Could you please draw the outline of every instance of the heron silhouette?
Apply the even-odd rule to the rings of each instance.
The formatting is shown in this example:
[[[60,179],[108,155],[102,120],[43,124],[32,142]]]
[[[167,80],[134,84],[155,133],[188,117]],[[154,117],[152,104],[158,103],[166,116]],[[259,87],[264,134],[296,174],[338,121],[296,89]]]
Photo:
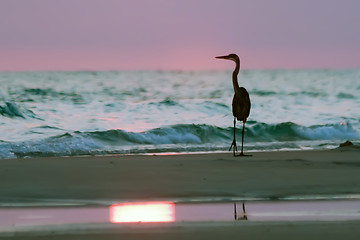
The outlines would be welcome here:
[[[234,136],[233,141],[229,149],[230,152],[233,147],[233,156],[252,156],[250,155],[245,155],[243,151],[244,133],[245,128],[245,124],[250,113],[251,104],[248,92],[244,87],[239,87],[237,76],[240,70],[240,59],[237,55],[232,53],[226,56],[219,56],[215,58],[235,61],[236,65],[232,75],[232,79],[234,91],[234,95],[232,103],[232,110],[234,118]],[[236,127],[236,120],[243,122],[242,135],[242,140],[241,151],[239,155],[236,155],[237,149],[235,133]]]

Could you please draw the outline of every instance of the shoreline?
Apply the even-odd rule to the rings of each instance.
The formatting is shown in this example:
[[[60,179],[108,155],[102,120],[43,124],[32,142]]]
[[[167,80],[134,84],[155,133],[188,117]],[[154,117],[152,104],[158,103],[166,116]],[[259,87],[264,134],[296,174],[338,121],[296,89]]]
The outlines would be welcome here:
[[[53,155],[45,156],[31,156],[8,158],[0,158],[0,160],[21,159],[28,159],[51,158],[74,158],[107,157],[132,156],[161,156],[184,155],[195,155],[218,154],[231,154],[232,156],[232,151],[220,150],[216,150],[212,151],[202,151],[176,152],[172,151],[168,152],[149,152],[127,153],[115,153],[93,154],[87,154],[69,155],[51,156]],[[302,149],[300,148],[278,149],[254,150],[248,150],[244,151],[245,154],[249,153],[251,155],[254,153],[262,153],[285,152],[309,152],[316,151],[314,152],[323,151],[341,151],[339,152],[348,151],[358,151],[360,154],[360,145],[353,145],[353,142],[347,141],[333,147],[319,148],[306,148]]]

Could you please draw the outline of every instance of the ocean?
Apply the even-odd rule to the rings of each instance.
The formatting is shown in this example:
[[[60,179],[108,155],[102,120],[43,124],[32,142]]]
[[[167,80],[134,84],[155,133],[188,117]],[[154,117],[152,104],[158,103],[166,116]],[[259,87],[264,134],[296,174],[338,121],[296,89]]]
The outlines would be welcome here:
[[[227,152],[233,137],[233,118],[231,108],[233,93],[231,78],[232,71],[108,71],[94,72],[90,71],[76,72],[0,72],[0,158],[20,158],[44,156],[60,156],[130,154],[189,153],[204,152]],[[244,152],[313,149],[327,149],[336,148],[340,143],[349,140],[356,144],[360,144],[360,70],[241,70],[239,76],[239,84],[248,90],[252,104],[250,115],[246,124]],[[237,123],[237,143],[241,145],[241,131],[242,123]]]

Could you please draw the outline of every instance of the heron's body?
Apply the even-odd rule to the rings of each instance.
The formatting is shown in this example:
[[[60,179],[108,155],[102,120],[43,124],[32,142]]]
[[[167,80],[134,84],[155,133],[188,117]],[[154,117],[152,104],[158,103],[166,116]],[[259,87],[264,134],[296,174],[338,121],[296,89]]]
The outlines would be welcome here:
[[[250,113],[251,102],[250,101],[249,95],[246,89],[242,87],[240,87],[239,90],[239,92],[234,94],[234,95],[232,103],[232,109],[233,115],[238,121],[242,121],[245,123]]]
[[[233,151],[234,157],[237,149],[235,134],[236,119],[243,122],[242,137],[242,141],[241,152],[239,156],[245,156],[243,152],[244,132],[245,124],[250,113],[251,104],[249,95],[246,89],[242,87],[239,87],[237,76],[240,70],[240,61],[239,57],[235,54],[229,54],[231,55],[217,57],[215,58],[230,60],[234,61],[236,64],[235,70],[233,71],[232,78],[234,91],[234,95],[232,103],[232,110],[234,118],[234,138],[229,150],[229,152],[233,146]]]

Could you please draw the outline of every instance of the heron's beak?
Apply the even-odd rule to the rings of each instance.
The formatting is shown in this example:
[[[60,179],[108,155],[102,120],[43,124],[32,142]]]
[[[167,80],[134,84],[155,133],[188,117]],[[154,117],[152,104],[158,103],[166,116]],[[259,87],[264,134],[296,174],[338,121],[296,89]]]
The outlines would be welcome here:
[[[220,59],[224,59],[229,60],[229,56],[218,56],[215,58]]]

